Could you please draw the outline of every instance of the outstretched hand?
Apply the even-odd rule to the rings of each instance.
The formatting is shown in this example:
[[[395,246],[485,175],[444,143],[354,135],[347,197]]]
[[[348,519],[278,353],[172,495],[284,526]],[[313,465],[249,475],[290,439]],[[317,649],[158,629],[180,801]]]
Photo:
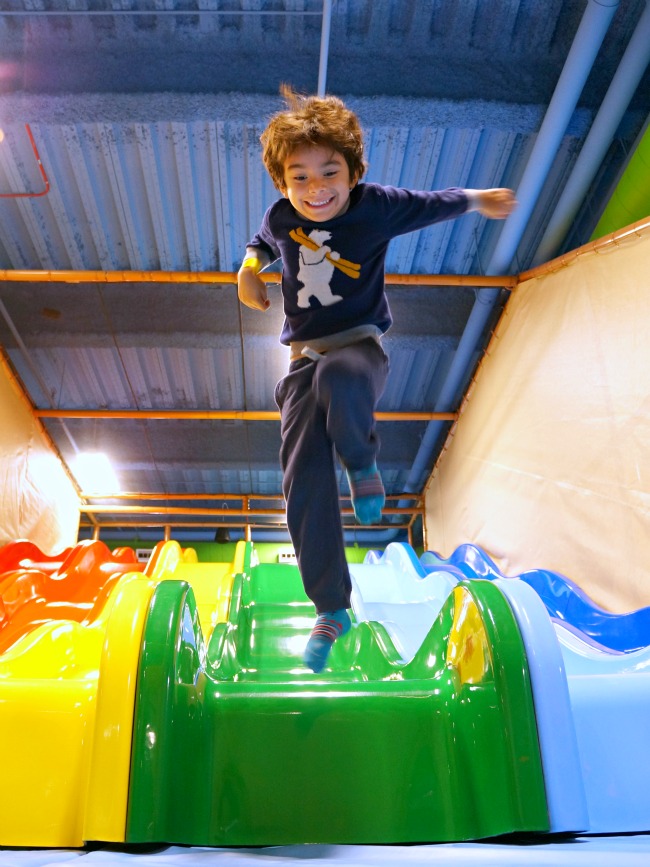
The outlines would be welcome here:
[[[505,219],[510,215],[517,205],[517,201],[514,193],[511,189],[505,188],[493,188],[480,191],[478,196],[477,209],[483,216],[493,219]]]

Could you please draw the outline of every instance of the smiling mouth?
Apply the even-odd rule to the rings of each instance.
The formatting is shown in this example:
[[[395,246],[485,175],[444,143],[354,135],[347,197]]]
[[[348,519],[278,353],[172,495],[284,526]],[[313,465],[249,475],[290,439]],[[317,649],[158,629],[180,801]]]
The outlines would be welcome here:
[[[306,201],[307,205],[312,208],[321,208],[327,206],[334,200],[333,196],[321,201]]]

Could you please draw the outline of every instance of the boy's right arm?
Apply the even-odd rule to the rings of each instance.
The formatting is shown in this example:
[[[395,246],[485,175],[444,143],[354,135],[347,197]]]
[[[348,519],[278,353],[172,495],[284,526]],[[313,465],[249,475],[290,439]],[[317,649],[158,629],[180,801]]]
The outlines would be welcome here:
[[[245,257],[237,275],[238,295],[241,302],[250,308],[264,311],[270,307],[266,286],[265,282],[259,277],[259,271],[268,265],[270,260],[266,253],[258,248],[247,247]]]

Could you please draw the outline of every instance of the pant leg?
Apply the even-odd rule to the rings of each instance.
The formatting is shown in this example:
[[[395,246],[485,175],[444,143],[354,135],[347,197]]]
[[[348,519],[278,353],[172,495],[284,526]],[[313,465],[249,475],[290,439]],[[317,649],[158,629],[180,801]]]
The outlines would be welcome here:
[[[283,489],[287,510],[287,522],[306,594],[313,601],[318,613],[350,607],[351,582],[345,554],[333,444],[327,432],[325,411],[317,402],[312,386],[314,373],[320,362],[299,361],[293,363],[287,375],[276,387],[276,401],[280,409],[282,442],[280,456],[283,473]]]
[[[317,402],[325,414],[327,432],[344,466],[351,471],[364,469],[376,461],[380,444],[374,417],[374,412],[385,386],[389,368],[388,358],[379,344],[372,338],[328,352],[317,364],[314,374],[314,390]]]

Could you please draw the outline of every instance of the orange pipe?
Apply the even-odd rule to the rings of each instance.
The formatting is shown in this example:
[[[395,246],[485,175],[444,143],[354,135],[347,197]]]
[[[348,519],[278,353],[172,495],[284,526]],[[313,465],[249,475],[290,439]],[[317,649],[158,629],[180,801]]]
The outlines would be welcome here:
[[[242,510],[232,509],[189,507],[154,506],[81,505],[80,512],[90,515],[99,514],[126,515],[147,515],[158,514],[162,515],[203,516],[239,516],[244,517],[248,515],[285,517],[286,509],[250,509]],[[382,514],[390,515],[413,514],[420,514],[424,511],[423,507],[411,507],[407,508],[387,507],[382,510]],[[342,515],[351,515],[355,513],[352,508],[344,507],[340,510]]]
[[[0,269],[0,280],[9,282],[120,283],[134,282],[236,284],[237,272],[214,272],[160,271],[40,270],[21,269],[17,270]],[[537,267],[516,275],[491,276],[483,275],[423,274],[385,274],[385,283],[395,285],[466,286],[515,288],[521,282],[559,269],[578,256],[616,243],[627,235],[639,232],[650,227],[649,219],[645,218],[636,223],[608,235]],[[281,275],[275,272],[261,272],[260,277],[267,283],[279,282]],[[36,195],[32,194],[10,194],[15,195]]]
[[[127,419],[154,420],[235,420],[258,421],[280,421],[280,411],[209,410],[194,410],[186,411],[164,410],[99,410],[34,409],[34,415],[38,418],[76,418]],[[457,414],[453,412],[406,412],[375,412],[375,418],[379,421],[407,421],[456,420]]]
[[[223,501],[227,500],[241,501],[245,509],[250,500],[263,501],[274,501],[283,500],[283,494],[243,494],[221,493],[164,493],[142,492],[106,492],[102,493],[82,492],[80,496],[85,499],[128,500],[160,500],[183,501]],[[395,500],[404,499],[405,494],[386,494],[386,500]],[[407,496],[409,500],[421,501],[423,495],[414,493]],[[350,499],[349,495],[340,499]]]
[[[518,279],[516,275],[491,276],[481,275],[475,275],[397,274],[385,274],[385,283],[391,285],[405,285],[452,286],[500,287],[511,289],[517,285]]]
[[[94,526],[81,520],[80,527],[97,527],[97,530],[116,528],[138,529],[167,527],[176,529],[183,528],[195,529],[200,528],[244,528],[274,530],[287,530],[285,523],[276,523],[272,524],[255,521],[226,521],[214,522],[204,521],[190,522],[161,520],[157,521],[103,521]],[[371,526],[375,529],[389,529],[394,530],[409,529],[406,523],[397,524],[379,523],[362,528],[355,524],[344,524],[343,529],[350,531],[366,529]]]
[[[163,500],[186,501],[220,501],[230,500],[241,501],[245,505],[249,499],[274,501],[283,499],[283,495],[255,494],[207,493],[202,494],[190,493],[115,492],[82,492],[81,496],[85,499],[104,499],[111,500],[115,499],[128,500]]]
[[[10,282],[117,283],[144,282],[166,283],[237,284],[237,272],[220,272],[154,271],[44,270],[40,271],[26,269],[16,270],[0,269],[0,280]],[[517,276],[441,275],[386,274],[384,283],[397,285],[464,286],[491,286],[513,288],[517,283]],[[266,283],[278,283],[282,276],[277,272],[263,272],[259,275]]]
[[[106,504],[108,505],[80,505],[80,512],[90,515],[95,514],[126,515],[152,515],[156,514],[163,515],[202,516],[245,516],[251,514],[262,516],[285,516],[285,509],[239,509],[196,507],[181,507],[152,505],[146,506],[125,505],[125,506]]]

